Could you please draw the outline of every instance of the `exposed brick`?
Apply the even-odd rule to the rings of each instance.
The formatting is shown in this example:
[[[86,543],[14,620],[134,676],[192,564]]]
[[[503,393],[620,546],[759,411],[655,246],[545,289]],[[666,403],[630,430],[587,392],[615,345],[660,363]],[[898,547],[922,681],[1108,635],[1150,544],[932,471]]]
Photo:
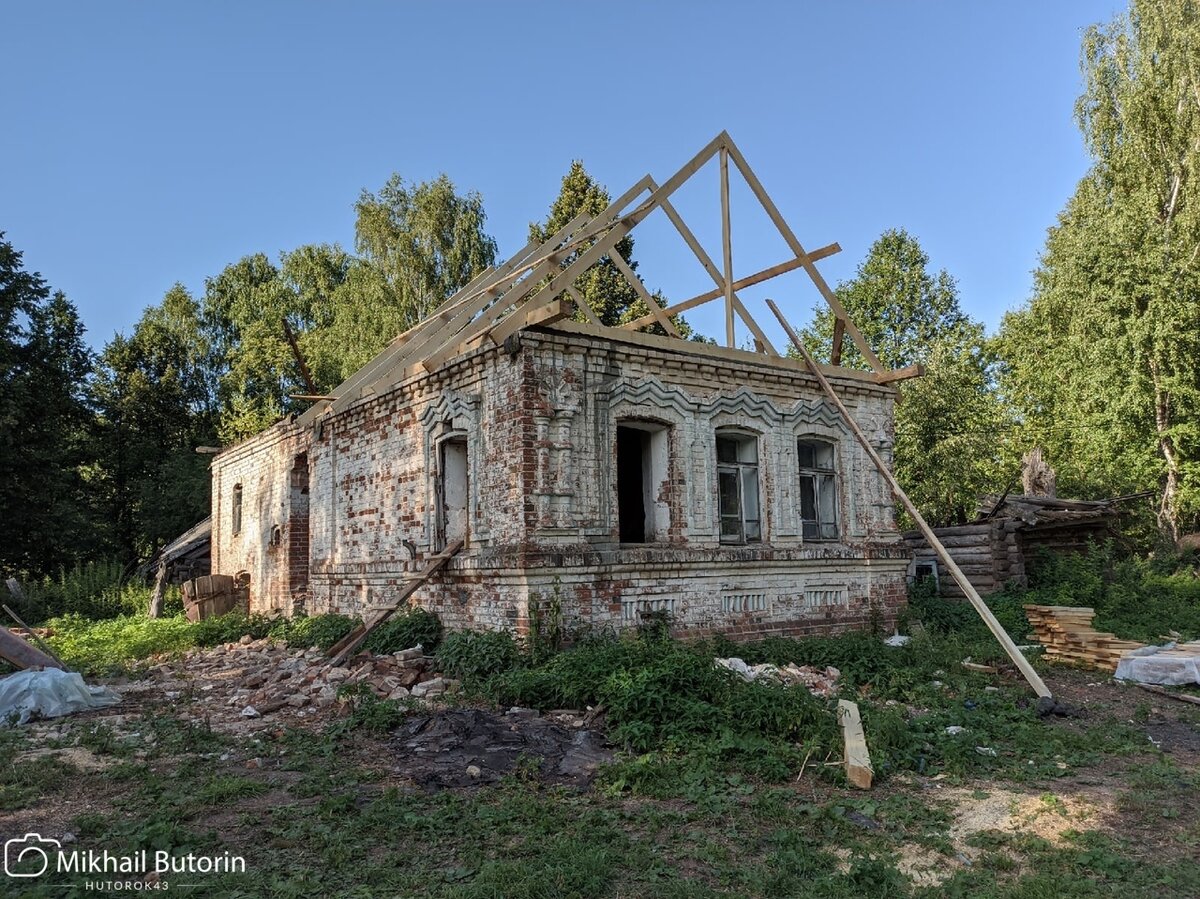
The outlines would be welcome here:
[[[825,633],[877,622],[889,628],[903,606],[909,550],[898,540],[886,485],[806,373],[758,364],[707,364],[703,358],[548,331],[525,331],[516,358],[496,348],[474,351],[437,372],[416,376],[321,423],[319,433],[285,421],[213,459],[213,571],[250,574],[253,610],[362,612],[367,605],[384,604],[438,547],[437,476],[439,440],[464,436],[469,449],[468,547],[411,600],[438,612],[450,627],[528,629],[530,604],[558,599],[566,625],[599,628],[635,625],[639,607],[669,606],[680,635]],[[664,525],[659,543],[632,546],[618,544],[615,428],[624,419],[656,422],[667,428],[667,471],[655,498]],[[758,434],[764,543],[726,546],[718,540],[714,430],[723,426]],[[837,446],[840,540],[808,543],[800,537],[795,441],[801,435],[823,437]],[[845,401],[886,458],[892,441],[892,392],[864,382],[837,381]],[[753,614],[723,611],[722,595],[762,595]],[[243,487],[242,530],[231,534],[233,484]],[[830,595],[841,599],[837,607],[813,606],[809,598]]]

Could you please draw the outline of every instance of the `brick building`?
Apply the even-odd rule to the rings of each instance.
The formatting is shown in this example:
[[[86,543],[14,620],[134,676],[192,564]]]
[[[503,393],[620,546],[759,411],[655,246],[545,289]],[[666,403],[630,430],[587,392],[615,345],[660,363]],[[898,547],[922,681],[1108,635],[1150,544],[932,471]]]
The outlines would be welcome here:
[[[528,629],[531,610],[561,617],[565,627],[619,628],[637,623],[647,611],[665,611],[684,633],[798,634],[890,623],[903,603],[910,553],[896,532],[889,489],[803,363],[778,354],[734,293],[746,283],[721,275],[697,247],[731,316],[738,314],[756,337],[757,352],[680,340],[668,316],[712,297],[654,309],[643,320],[618,329],[570,319],[593,315],[571,284],[652,210],[670,206],[665,197],[712,155],[728,156],[761,189],[726,134],[660,188],[647,178],[598,217],[581,216],[543,245],[532,245],[466,287],[311,410],[217,455],[213,462],[213,572],[249,576],[252,611],[363,613],[391,602],[429,558],[461,538],[465,545],[409,600],[438,613],[449,627]],[[822,368],[875,447],[887,458],[892,441],[893,381],[911,372],[859,371],[835,365]],[[804,267],[826,293],[812,262],[835,249],[807,253],[787,230],[796,257],[775,269]],[[835,360],[843,333],[866,347],[841,310]],[[622,212],[641,189],[651,196],[631,213]]]

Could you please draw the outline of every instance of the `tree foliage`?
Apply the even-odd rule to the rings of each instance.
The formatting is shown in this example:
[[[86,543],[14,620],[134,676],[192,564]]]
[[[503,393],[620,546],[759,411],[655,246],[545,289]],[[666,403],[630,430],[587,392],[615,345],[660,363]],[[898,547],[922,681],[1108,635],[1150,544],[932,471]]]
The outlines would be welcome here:
[[[575,280],[574,286],[602,323],[607,326],[616,326],[649,314],[651,309],[607,253]],[[530,224],[530,238],[539,242],[546,241],[582,213],[593,217],[603,212],[612,202],[609,192],[587,172],[581,160],[574,160],[562,181],[559,195],[553,203],[545,222]],[[627,235],[616,243],[616,250],[636,275],[638,264],[634,257],[634,237]],[[581,244],[563,258],[564,267],[574,262],[594,244],[593,240]],[[693,331],[682,316],[672,316],[671,321],[683,338],[693,337]],[[658,291],[648,291],[660,306],[667,305]],[[590,320],[579,310],[574,319],[583,322]],[[660,325],[655,324],[651,330],[655,333],[664,333]]]
[[[956,284],[945,269],[933,274],[928,271],[929,258],[916,239],[902,229],[891,229],[884,232],[872,245],[853,278],[838,285],[836,294],[884,366],[898,368],[929,360],[939,339],[968,340],[978,330],[960,309]],[[814,311],[814,323],[804,332],[807,347],[825,361],[830,359],[835,316],[827,304],[821,302]],[[848,336],[843,342],[842,365],[864,369],[870,368]]]
[[[495,261],[497,243],[482,230],[486,219],[480,194],[473,192],[461,197],[445,174],[432,181],[411,186],[395,173],[377,193],[363,192],[357,204],[356,245],[361,257],[372,264],[381,277],[387,294],[386,305],[395,310],[406,327],[426,316],[430,311]]]
[[[212,356],[200,315],[200,306],[182,285],[176,285],[167,292],[160,304],[147,309],[128,337],[116,335],[105,347],[97,360],[89,391],[95,417],[97,464],[91,472],[92,485],[106,514],[109,550],[126,563],[142,560],[209,513],[209,477],[206,457],[198,456],[194,447],[215,442],[218,385],[208,365]]]
[[[218,377],[221,411],[218,429],[222,442],[231,443],[255,434],[287,414],[301,411],[307,404],[289,397],[310,393],[283,332],[284,319],[296,335],[318,391],[329,391],[368,361],[395,336],[410,327],[495,261],[496,242],[482,230],[485,218],[479,194],[458,195],[447,176],[411,186],[394,174],[378,193],[364,192],[357,202],[356,244],[361,254],[354,257],[335,245],[308,245],[282,254],[278,266],[262,253],[246,256],[206,282],[202,316],[212,352],[211,367]]]
[[[82,473],[89,451],[89,417],[82,393],[91,358],[83,340],[84,329],[74,306],[61,292],[52,292],[40,275],[24,271],[22,256],[0,232],[0,473],[0,570],[6,573],[43,573],[95,552],[93,507]]]
[[[961,311],[956,284],[947,271],[929,272],[929,258],[916,239],[901,228],[885,231],[874,243],[852,279],[838,285],[836,292],[850,317],[886,367],[897,368],[923,362],[928,367],[925,377],[901,384],[895,419],[896,436],[893,456],[896,476],[928,521],[936,525],[958,524],[973,517],[980,494],[996,489],[1003,479],[1003,451],[997,440],[1005,428],[1005,412],[995,390],[994,375],[997,360],[981,326]],[[815,311],[813,323],[801,334],[807,348],[822,362],[831,358],[834,314],[824,302]],[[842,365],[867,369],[868,365],[847,336],[843,343]]]
[[[607,190],[597,183],[586,170],[581,160],[574,160],[562,181],[560,191],[544,222],[530,224],[530,240],[545,242],[582,212],[590,216],[600,215],[610,204],[611,198]],[[579,277],[574,286],[605,326],[615,326],[630,317],[631,310],[641,301],[638,293],[606,254]],[[635,272],[638,265],[633,255],[634,237],[627,235],[616,244],[616,250]],[[593,245],[592,241],[576,248],[563,259],[564,266],[572,263]],[[588,321],[581,311],[576,317],[578,321]],[[643,314],[648,313],[643,304]]]
[[[1093,163],[1050,232],[1029,306],[1005,318],[1001,342],[1007,359],[1005,388],[1030,433],[1045,445],[1062,481],[1078,492],[1114,494],[1154,488],[1160,493],[1159,523],[1169,537],[1200,522],[1200,187],[1200,8],[1190,0],[1133,0],[1129,13],[1086,32],[1082,55],[1085,90],[1077,105],[1078,121]]]

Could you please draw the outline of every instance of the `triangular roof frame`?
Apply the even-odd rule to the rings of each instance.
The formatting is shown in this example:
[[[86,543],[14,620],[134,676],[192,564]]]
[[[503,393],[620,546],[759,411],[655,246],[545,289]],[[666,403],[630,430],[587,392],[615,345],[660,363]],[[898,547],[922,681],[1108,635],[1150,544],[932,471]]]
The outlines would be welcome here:
[[[873,371],[852,373],[884,385],[923,374],[921,366],[887,371],[814,263],[841,250],[835,243],[810,252],[804,248],[727,132],[721,132],[661,186],[647,174],[595,217],[582,213],[545,241],[532,241],[508,260],[483,272],[413,327],[393,339],[384,350],[326,397],[320,397],[299,421],[307,425],[324,414],[337,413],[368,396],[381,394],[416,372],[436,370],[452,358],[483,345],[501,345],[509,335],[535,325],[549,325],[572,317],[578,309],[590,323],[571,330],[606,333],[617,339],[632,339],[634,331],[657,324],[672,338],[682,340],[669,317],[718,299],[724,299],[726,344],[733,348],[735,317],[740,318],[755,337],[756,355],[792,369],[794,361],[781,356],[737,295],[737,291],[802,267],[836,316],[830,369],[850,376],[851,370],[840,368],[843,337],[848,335]],[[663,211],[713,280],[715,289],[662,308],[616,249],[618,243],[657,208]],[[795,256],[781,263],[740,279],[733,280],[729,192],[730,160]],[[722,217],[723,266],[718,268],[668,199],[714,156],[719,157]],[[616,327],[604,326],[573,285],[577,278],[607,255],[648,305],[650,314]],[[727,352],[723,349],[689,342],[686,352]],[[585,247],[575,260],[565,262],[574,250]],[[648,191],[648,196],[630,209],[631,204]]]

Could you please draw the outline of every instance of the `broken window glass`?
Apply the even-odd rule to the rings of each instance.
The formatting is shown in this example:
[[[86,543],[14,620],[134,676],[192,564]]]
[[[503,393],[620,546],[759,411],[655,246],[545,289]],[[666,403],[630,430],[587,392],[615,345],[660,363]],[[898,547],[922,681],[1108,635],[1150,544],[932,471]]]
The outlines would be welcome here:
[[[837,514],[838,497],[834,456],[834,444],[823,441],[801,440],[797,444],[797,455],[799,470],[800,507],[803,538],[817,540],[829,540],[838,538]]]
[[[759,542],[762,538],[762,529],[758,469],[758,440],[756,436],[730,433],[717,435],[716,442],[718,469],[718,498],[721,542],[733,543]]]

